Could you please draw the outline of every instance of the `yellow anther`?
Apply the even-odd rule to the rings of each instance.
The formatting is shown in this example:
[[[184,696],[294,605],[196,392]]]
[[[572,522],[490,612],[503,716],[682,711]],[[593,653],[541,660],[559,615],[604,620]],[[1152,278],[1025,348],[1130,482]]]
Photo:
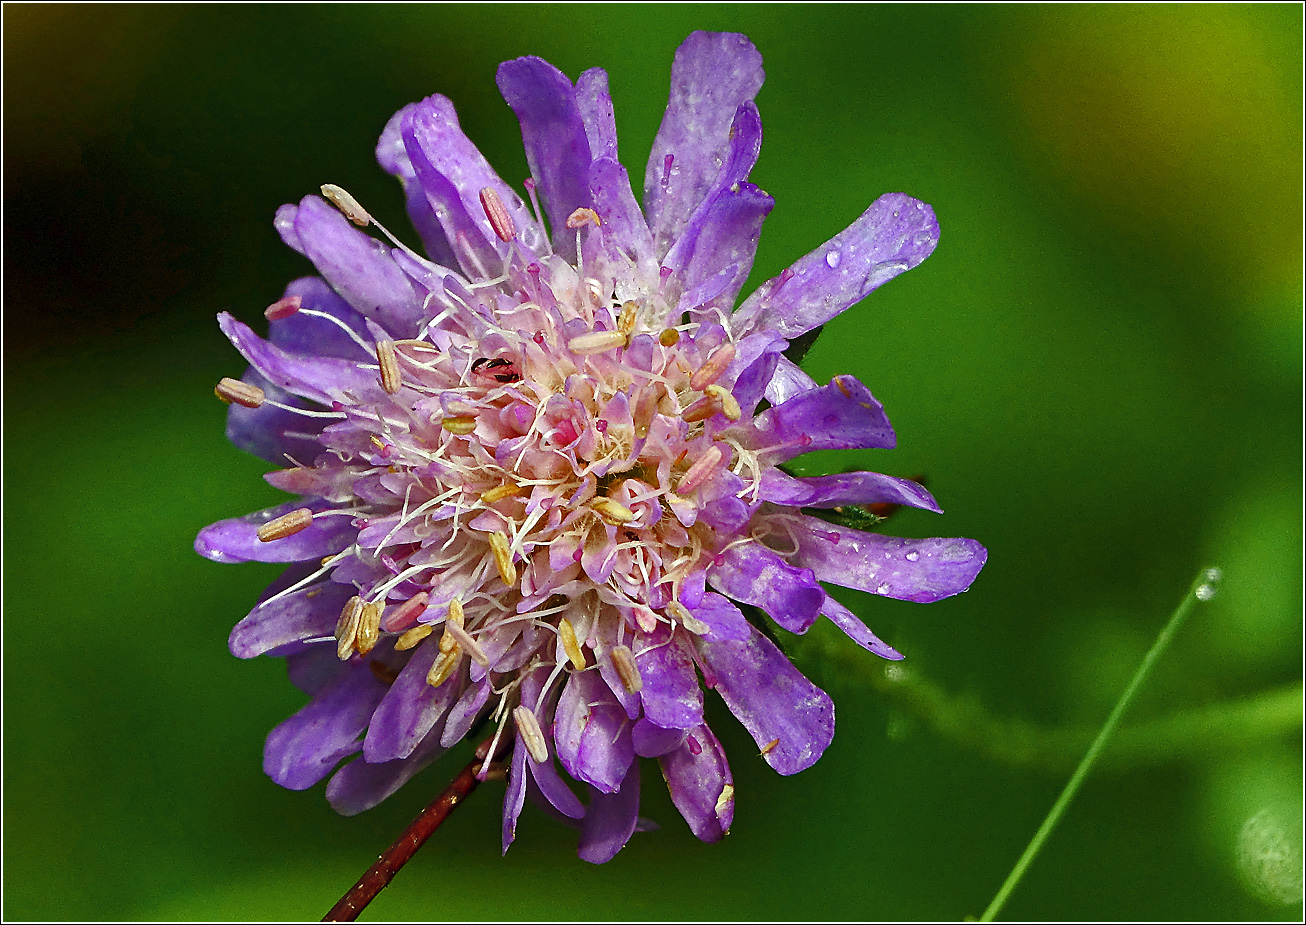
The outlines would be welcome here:
[[[380,637],[379,627],[382,607],[379,603],[373,602],[363,605],[360,612],[354,646],[361,655],[366,655],[375,647]]]
[[[559,625],[559,635],[564,651],[576,670],[583,670],[586,666],[585,659],[573,627],[566,618],[561,618]]]
[[[260,526],[257,530],[257,537],[262,542],[270,542],[299,533],[310,525],[313,519],[313,512],[307,508],[300,508],[283,515]]]
[[[521,495],[525,490],[525,486],[517,484],[510,483],[493,488],[481,493],[480,500],[487,504],[492,504],[507,497]]]
[[[659,343],[665,347],[670,347],[674,346],[679,342],[680,336],[679,331],[673,328],[669,328],[662,331],[659,337]]]
[[[262,389],[257,386],[234,379],[224,377],[215,388],[215,395],[221,400],[227,403],[234,403],[249,408],[258,408],[265,402],[265,395]]]
[[[629,694],[638,693],[642,688],[642,677],[636,665],[631,650],[626,645],[618,645],[611,650],[610,655],[612,663],[623,685]]]
[[[636,518],[636,514],[628,508],[611,498],[602,496],[594,499],[591,503],[591,507],[605,520],[614,525],[621,525],[629,523]]]
[[[516,568],[512,560],[508,538],[502,531],[495,531],[489,535],[489,542],[496,567],[504,584],[510,588],[515,586],[517,577]]]
[[[395,643],[395,648],[398,652],[410,649],[432,634],[434,627],[429,624],[419,624],[404,632]]]
[[[461,629],[464,623],[464,611],[460,601],[455,598],[450,602],[444,632],[440,641],[439,646],[441,652],[447,654],[455,649],[459,643],[455,634],[450,631],[450,627],[455,626]]]
[[[443,652],[435,659],[429,671],[426,679],[427,683],[433,687],[438,687],[448,679],[456,667],[460,659],[460,653],[456,647],[448,653]]]
[[[441,423],[444,429],[456,435],[466,435],[472,433],[476,427],[476,419],[471,416],[457,416],[444,418]]]
[[[637,318],[638,306],[634,301],[628,301],[623,304],[621,313],[618,318],[617,329],[622,334],[628,339],[630,335],[634,330]]]
[[[380,373],[380,383],[384,391],[389,394],[395,394],[400,386],[400,373],[397,361],[394,341],[382,340],[377,342],[376,349]]]
[[[342,661],[347,660],[353,653],[363,605],[360,597],[354,596],[347,601],[342,610],[336,626],[335,635],[337,642],[337,656]]]
[[[721,385],[711,384],[704,389],[705,394],[715,399],[721,408],[721,412],[729,421],[738,421],[741,417],[741,408],[732,394]]]

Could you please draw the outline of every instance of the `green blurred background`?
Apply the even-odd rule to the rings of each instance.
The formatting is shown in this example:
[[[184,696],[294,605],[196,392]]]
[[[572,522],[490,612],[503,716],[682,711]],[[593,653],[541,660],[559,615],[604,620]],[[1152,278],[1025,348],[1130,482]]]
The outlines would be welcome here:
[[[1290,6],[1036,7],[828,6],[9,6],[4,15],[4,914],[9,918],[318,918],[462,764],[453,754],[369,814],[337,818],[320,792],[283,792],[261,774],[262,737],[303,702],[276,661],[237,662],[224,641],[276,567],[214,565],[190,551],[200,526],[280,500],[259,478],[266,466],[226,445],[212,383],[244,368],[212,320],[223,309],[252,322],[307,265],[275,236],[272,211],[330,181],[344,186],[392,228],[404,227],[399,187],[373,163],[373,143],[391,112],[434,91],[453,98],[466,131],[511,183],[527,175],[516,123],[493,85],[499,60],[539,53],[574,77],[594,64],[609,70],[626,165],[639,178],[665,103],[672,51],[691,29],[746,31],[764,55],[768,78],[758,100],[768,136],[753,179],[777,198],[758,253],[753,286],[842,229],[882,192],[903,190],[934,205],[943,231],[936,254],[830,325],[805,364],[818,380],[851,371],[882,399],[900,436],[896,451],[832,455],[812,465],[924,475],[948,514],[900,513],[889,533],[978,537],[991,553],[971,593],[927,607],[847,595],[876,632],[909,656],[900,675],[831,632],[792,641],[793,657],[837,702],[835,742],[813,770],[779,779],[717,701],[714,724],[732,755],[739,810],[729,839],[701,846],[674,812],[653,764],[645,765],[643,814],[663,823],[599,869],[575,859],[575,834],[528,807],[513,850],[498,857],[499,784],[483,787],[385,891],[365,918],[948,919],[981,913],[1053,801],[1083,747],[1201,565],[1225,570],[1218,598],[1195,611],[1104,760],[1005,909],[1011,919],[1301,919],[1302,11]]]

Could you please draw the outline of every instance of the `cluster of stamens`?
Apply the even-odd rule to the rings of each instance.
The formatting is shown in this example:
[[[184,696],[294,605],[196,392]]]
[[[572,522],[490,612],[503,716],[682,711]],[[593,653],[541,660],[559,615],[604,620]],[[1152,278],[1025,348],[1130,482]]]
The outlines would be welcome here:
[[[552,679],[608,661],[628,693],[643,686],[632,645],[660,625],[701,633],[707,630],[678,599],[681,585],[735,538],[699,518],[718,492],[745,495],[755,463],[727,430],[743,413],[724,378],[737,352],[722,325],[680,323],[656,296],[619,302],[593,279],[551,257],[546,275],[512,246],[500,278],[447,287],[427,300],[434,316],[414,338],[368,342],[337,318],[305,309],[298,297],[283,298],[265,312],[275,324],[303,311],[344,328],[366,356],[356,362],[375,373],[380,392],[303,413],[336,419],[321,435],[322,456],[268,477],[273,484],[295,490],[330,472],[331,484],[352,484],[354,497],[336,509],[300,508],[259,527],[258,539],[270,543],[295,535],[323,516],[350,515],[360,532],[354,545],[331,557],[302,586],[355,559],[346,574],[358,590],[341,612],[335,634],[339,658],[365,657],[386,637],[399,652],[418,647],[439,630],[438,648],[426,681],[439,688],[468,660],[473,679],[492,671],[502,698],[497,716],[506,720],[515,678],[535,666],[552,666]],[[513,220],[492,189],[480,195],[489,225],[504,243],[515,241]],[[256,386],[224,378],[215,391],[224,400],[254,409],[271,400]],[[535,760],[548,750],[531,708],[523,704],[510,713]],[[371,223],[371,217],[342,189],[324,186],[323,193],[359,226]],[[566,224],[578,234],[599,226],[597,214],[582,208]]]

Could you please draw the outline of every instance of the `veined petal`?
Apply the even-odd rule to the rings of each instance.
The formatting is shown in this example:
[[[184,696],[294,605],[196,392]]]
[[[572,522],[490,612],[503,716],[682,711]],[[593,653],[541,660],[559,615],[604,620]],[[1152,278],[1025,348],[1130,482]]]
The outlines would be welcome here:
[[[576,89],[563,73],[540,57],[528,56],[504,62],[497,71],[497,85],[519,120],[528,163],[544,201],[557,253],[569,260],[575,260],[575,240],[565,227],[567,218],[575,209],[590,207],[589,172],[592,158],[585,127],[577,101]]]
[[[381,390],[375,370],[362,370],[357,361],[352,362],[333,357],[307,356],[290,353],[258,337],[250,328],[224,312],[218,316],[220,328],[255,369],[279,388],[327,406],[336,401],[354,396],[377,395]]]
[[[294,221],[295,232],[304,247],[305,254],[334,289],[359,313],[376,321],[395,337],[409,337],[418,332],[426,291],[417,287],[412,279],[397,266],[391,256],[391,248],[357,228],[336,208],[318,196],[307,196],[300,203]]]
[[[329,582],[309,586],[260,604],[234,627],[229,637],[229,648],[233,655],[242,658],[252,658],[293,642],[331,636],[344,604],[354,591],[351,587]]]
[[[374,763],[408,757],[418,745],[444,717],[461,692],[465,680],[458,671],[437,688],[427,683],[427,675],[439,651],[438,637],[429,637],[426,641],[418,646],[377,707],[364,741],[363,754],[365,760]]]
[[[606,273],[608,289],[615,290],[617,301],[649,296],[659,280],[651,235],[631,189],[625,168],[613,158],[596,158],[590,169],[589,181],[594,207],[602,222],[595,239],[601,243],[601,263],[596,269],[596,273]]]
[[[576,81],[575,93],[577,105],[582,119],[590,153],[594,159],[605,158],[617,160],[617,137],[613,103],[609,90],[608,75],[604,69],[596,67],[584,71]]]
[[[645,716],[650,722],[666,728],[686,729],[699,725],[703,719],[703,694],[693,666],[693,658],[688,648],[688,642],[679,635],[673,636],[664,624],[652,633],[638,635],[635,661],[643,682],[640,694]]]
[[[407,152],[403,136],[403,123],[419,104],[415,103],[401,108],[387,123],[377,144],[376,157],[382,168],[400,180],[405,193],[406,211],[423,244],[425,251],[436,263],[446,266],[456,266],[456,257],[443,228],[417,177],[416,171]]]
[[[310,703],[274,728],[267,738],[264,754],[264,771],[279,785],[295,790],[306,789],[325,777],[341,759],[359,750],[363,745],[358,739],[387,688],[362,663],[351,666],[315,695]]]
[[[325,423],[325,419],[314,419],[266,402],[256,409],[233,403],[228,407],[226,433],[229,440],[239,448],[269,462],[285,465],[290,459],[312,462],[322,450],[318,437]],[[277,386],[251,366],[242,377],[242,381],[262,389],[266,398],[279,404],[302,408],[308,407],[308,402]]]
[[[733,819],[734,789],[732,777],[724,750],[707,725],[701,725],[689,731],[698,749],[687,743],[660,758],[659,763],[673,802],[695,835],[703,842],[719,841],[728,831]]]
[[[441,756],[445,750],[440,744],[439,728],[437,725],[407,758],[379,763],[371,763],[359,758],[348,763],[332,778],[326,789],[326,796],[333,809],[342,815],[350,816],[371,808],[384,800],[410,779]]]
[[[781,356],[777,363],[773,376],[765,390],[764,397],[773,405],[779,405],[800,394],[819,388],[813,379],[786,357]],[[737,331],[740,327],[732,320],[732,324]]]
[[[694,31],[677,50],[672,68],[670,96],[667,109],[652,148],[645,178],[644,203],[659,257],[665,255],[680,236],[693,213],[715,181],[729,149],[729,131],[741,103],[754,99],[764,80],[761,57],[747,37],[736,33],[711,33]]]
[[[705,593],[699,603],[688,608],[694,616],[709,627],[706,637],[714,641],[729,640],[739,641],[746,640],[751,636],[752,628],[740,610],[727,598],[714,592]]]
[[[699,651],[716,678],[716,688],[731,711],[754,739],[767,762],[779,773],[787,775],[796,773],[814,764],[832,740],[834,730],[834,706],[829,697],[804,677],[775,645],[754,628],[747,642],[698,640]]]
[[[716,194],[702,209],[702,219],[690,247],[687,232],[676,245],[677,251],[685,241],[683,285],[689,291],[727,267],[733,271],[728,283],[709,303],[726,313],[730,311],[752,267],[763,222],[774,205],[774,198],[749,182],[736,182]],[[673,255],[668,255],[668,265],[672,265]]]
[[[847,505],[860,505],[878,503],[898,504],[942,513],[935,499],[922,485],[909,479],[898,478],[872,472],[858,472],[806,478],[794,478],[774,468],[763,472],[758,498],[781,505],[798,507],[831,508]]]
[[[573,672],[563,690],[555,715],[554,734],[559,760],[571,776],[588,783],[605,793],[615,793],[635,757],[630,730],[631,723],[611,692],[596,672]]]
[[[528,770],[528,750],[519,733],[513,746],[509,769],[508,782],[505,793],[502,817],[502,853],[506,854],[511,844],[515,840],[517,821],[524,804],[527,786]]]
[[[617,854],[635,832],[638,819],[640,777],[638,763],[633,763],[621,782],[619,789],[610,793],[591,788],[591,802],[582,821],[580,843],[578,854],[581,859],[596,864],[605,863]]]
[[[793,276],[779,286],[764,286],[746,300],[735,315],[743,331],[773,329],[790,339],[829,321],[887,281],[922,262],[935,249],[940,229],[931,207],[900,192],[881,196],[848,228],[792,265]]]
[[[298,508],[305,507],[317,513],[327,508],[324,503],[316,500],[303,503],[294,501],[238,518],[223,520],[204,528],[196,537],[195,548],[200,555],[218,562],[295,562],[316,559],[340,552],[352,543],[357,532],[349,516],[326,516],[314,519],[309,526],[294,534],[267,542],[259,540],[257,533],[259,527]]]
[[[680,747],[685,742],[687,734],[686,730],[661,727],[642,717],[635,724],[632,731],[633,744],[637,755],[648,758],[665,755]]]
[[[782,627],[796,633],[805,633],[816,620],[825,595],[810,569],[792,567],[776,553],[754,541],[750,540],[731,547],[720,556],[708,573],[709,584],[734,599],[762,608]]]
[[[836,377],[827,385],[793,397],[764,411],[747,425],[738,428],[747,447],[756,451],[760,460],[771,466],[802,454],[822,449],[891,448],[896,445],[896,436],[880,404],[865,386],[853,377],[845,375]]]
[[[828,594],[821,612],[834,623],[857,644],[880,657],[890,660],[902,660],[905,656],[883,642],[851,611]]]
[[[860,531],[802,515],[783,515],[786,527],[800,544],[794,562],[813,570],[820,580],[897,599],[925,603],[933,602],[968,589],[987,560],[987,550],[974,540],[959,538],[907,539]]]

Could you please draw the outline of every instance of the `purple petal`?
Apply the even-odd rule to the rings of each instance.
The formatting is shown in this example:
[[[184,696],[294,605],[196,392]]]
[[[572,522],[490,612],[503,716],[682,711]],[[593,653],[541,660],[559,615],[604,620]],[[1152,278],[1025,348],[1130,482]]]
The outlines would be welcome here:
[[[828,594],[822,609],[823,614],[835,624],[856,643],[874,654],[889,660],[901,660],[905,657],[895,649],[881,641],[858,617]]]
[[[707,843],[720,840],[728,831],[733,819],[734,793],[732,778],[724,750],[707,725],[701,725],[690,732],[699,746],[697,752],[687,743],[658,759],[673,802],[696,836]]]
[[[282,389],[327,406],[336,401],[348,399],[350,404],[376,399],[383,395],[376,372],[361,369],[358,363],[330,357],[289,353],[257,336],[250,328],[224,312],[218,316],[220,327],[233,344],[258,372]],[[350,399],[346,392],[355,394],[356,398]],[[312,421],[296,415],[301,420]]]
[[[287,672],[292,684],[311,698],[344,673],[350,670],[350,665],[340,662],[334,644],[303,644],[298,651],[286,653],[286,662]]]
[[[333,206],[318,196],[307,196],[300,203],[294,226],[305,253],[332,287],[359,313],[374,320],[396,337],[412,337],[418,332],[423,315],[423,304],[426,292],[417,288],[410,277],[396,265],[387,246],[356,227]]]
[[[461,692],[466,677],[461,668],[437,688],[426,683],[426,677],[439,651],[438,637],[432,636],[416,648],[377,708],[364,741],[364,758],[369,762],[378,763],[407,757],[441,720]]]
[[[729,312],[752,267],[763,222],[774,204],[774,199],[751,183],[739,182],[717,194],[707,206],[684,273],[685,288],[697,286],[701,281],[728,267],[734,270],[729,282],[709,304]]]
[[[760,287],[736,312],[737,323],[745,324],[741,330],[772,329],[791,339],[830,320],[892,278],[918,265],[934,251],[940,231],[931,207],[900,192],[882,195],[848,228],[792,265],[793,276],[781,285]]]
[[[729,151],[729,131],[740,105],[754,98],[764,79],[761,56],[745,35],[730,33],[693,32],[678,48],[673,62],[669,102],[650,155],[645,180],[644,204],[659,256],[665,256],[716,179]],[[669,170],[666,158],[672,158]]]
[[[682,729],[669,729],[654,724],[642,717],[635,724],[632,731],[632,740],[637,755],[646,758],[659,757],[673,751],[681,746],[686,741],[686,731]]]
[[[710,627],[706,637],[712,640],[732,640],[741,641],[750,638],[752,628],[740,610],[727,598],[713,592],[707,592],[699,604],[688,608],[693,615]]]
[[[829,385],[798,395],[761,413],[746,426],[736,429],[742,432],[747,448],[756,450],[763,464],[774,465],[808,452],[825,449],[890,448],[896,446],[896,436],[880,404],[865,386],[852,376],[836,376]]]
[[[352,587],[327,582],[306,587],[256,607],[234,627],[229,637],[229,650],[238,658],[251,658],[295,641],[332,636],[343,605],[353,592]]]
[[[716,688],[729,708],[764,752],[765,759],[777,772],[787,775],[796,773],[814,764],[832,740],[834,729],[834,706],[829,697],[804,677],[775,645],[754,629],[747,642],[699,640],[700,653],[716,678]]]
[[[786,357],[782,356],[778,362],[773,376],[766,388],[764,397],[773,405],[778,405],[798,395],[819,388],[814,380]],[[734,323],[732,318],[732,325],[737,332],[740,326]]]
[[[693,658],[680,634],[672,635],[666,626],[660,624],[657,630],[650,634],[638,634],[635,661],[643,682],[640,697],[648,720],[662,727],[686,729],[699,725],[703,720],[703,693],[693,666]]]
[[[371,808],[395,792],[410,779],[441,756],[445,750],[439,743],[438,727],[407,758],[381,763],[370,763],[360,758],[348,763],[332,778],[326,789],[326,795],[332,807],[341,815],[350,816]]]
[[[723,268],[744,261],[741,278],[737,271],[727,307],[731,306],[752,263],[756,232],[775,201],[759,189],[745,182],[757,160],[762,138],[760,115],[751,100],[739,106],[729,133],[727,155],[716,177],[670,250],[662,261],[665,266],[685,272],[685,287],[693,286],[696,279],[709,278]],[[742,211],[744,241],[739,242],[727,227],[724,243],[719,234],[713,234],[705,244],[705,252],[696,270],[692,266],[699,251],[700,238],[714,221],[728,220],[733,209],[729,199],[738,195]],[[755,222],[753,246],[747,244],[748,227]],[[727,260],[726,255],[734,249],[737,259]]]
[[[508,61],[500,65],[496,78],[500,91],[519,119],[529,168],[538,185],[553,234],[555,248],[567,261],[575,260],[575,238],[565,227],[566,219],[575,209],[590,206],[589,171],[592,158],[585,127],[577,102],[576,89],[563,73],[541,58],[529,56]]]
[[[421,238],[426,254],[443,266],[456,266],[456,258],[437,216],[420,183],[405,146],[403,135],[403,122],[419,104],[414,103],[404,107],[388,121],[377,144],[376,155],[379,163],[387,172],[400,179],[405,193],[407,215]]]
[[[507,787],[505,793],[502,817],[502,853],[506,853],[515,837],[517,821],[524,804],[528,774],[527,769],[527,749],[519,734],[513,746]]]
[[[269,323],[269,342],[290,353],[336,357],[354,361],[375,362],[375,354],[361,346],[338,325],[327,319],[309,315],[301,311]],[[299,296],[302,308],[332,316],[350,329],[365,342],[371,340],[362,315],[357,312],[320,277],[310,276],[292,281],[285,289],[285,296]]]
[[[929,603],[967,590],[985,563],[988,551],[974,540],[959,538],[908,539],[865,532],[833,524],[808,516],[785,516],[785,524],[799,545],[794,561],[813,570],[819,580],[903,600]]]
[[[596,864],[606,863],[620,851],[635,832],[638,819],[640,777],[638,763],[634,763],[619,785],[619,789],[609,794],[591,789],[592,799],[582,822],[578,854],[581,859]]]
[[[752,540],[732,546],[716,560],[709,570],[708,580],[713,587],[732,598],[761,608],[781,626],[794,633],[805,633],[819,615],[825,594],[810,569],[792,567],[776,553]]]
[[[227,411],[226,435],[235,446],[269,462],[285,465],[292,459],[310,464],[323,449],[315,437],[323,428],[326,419],[308,417],[266,402],[258,408],[249,408],[232,402]],[[242,381],[261,388],[267,399],[293,407],[308,407],[308,402],[278,387],[251,366],[242,377]]]
[[[324,502],[315,500],[307,503],[294,501],[241,517],[221,521],[204,528],[196,538],[195,549],[199,554],[214,561],[227,563],[253,561],[268,562],[294,562],[320,558],[340,552],[352,543],[358,532],[347,516],[326,516],[317,518],[306,528],[297,533],[280,539],[264,542],[257,538],[258,527],[297,508],[307,507],[316,513],[329,506]]]
[[[778,363],[783,359],[782,351],[787,345],[786,341],[770,332],[759,332],[746,337],[737,344],[738,353],[722,379],[733,383],[731,391],[744,414],[751,414],[764,395],[769,383],[773,380]]]
[[[599,675],[589,671],[572,673],[564,688],[555,712],[553,735],[559,760],[573,778],[589,783],[606,794],[615,792],[634,759],[629,719]]]
[[[441,744],[446,747],[451,747],[466,736],[475,722],[488,699],[492,686],[488,676],[468,686],[448,713],[441,739]]]
[[[278,784],[292,790],[306,789],[325,777],[341,759],[359,750],[362,744],[358,739],[387,688],[364,664],[352,665],[316,694],[307,705],[273,729],[266,741],[264,753],[264,771]]]
[[[858,472],[800,479],[789,476],[777,469],[768,469],[762,475],[759,498],[779,505],[827,508],[849,505],[880,503],[893,503],[942,513],[936,501],[922,485],[914,481],[870,472]]]
[[[608,76],[604,70],[596,67],[583,72],[577,80],[575,91],[576,102],[582,119],[590,153],[595,159],[602,158],[617,159],[617,138],[612,98],[609,91]]]
[[[604,281],[616,287],[618,299],[642,295],[632,283],[642,279],[657,280],[657,272],[652,239],[631,189],[625,168],[612,158],[595,159],[590,171],[590,187],[593,198],[593,205],[601,220],[600,235],[593,236],[601,242],[600,265],[611,279]]]
[[[559,774],[554,760],[551,756],[547,761],[537,763],[531,760],[527,766],[533,780],[540,794],[551,806],[570,819],[580,819],[584,816],[585,808],[573,791],[568,787]]]

